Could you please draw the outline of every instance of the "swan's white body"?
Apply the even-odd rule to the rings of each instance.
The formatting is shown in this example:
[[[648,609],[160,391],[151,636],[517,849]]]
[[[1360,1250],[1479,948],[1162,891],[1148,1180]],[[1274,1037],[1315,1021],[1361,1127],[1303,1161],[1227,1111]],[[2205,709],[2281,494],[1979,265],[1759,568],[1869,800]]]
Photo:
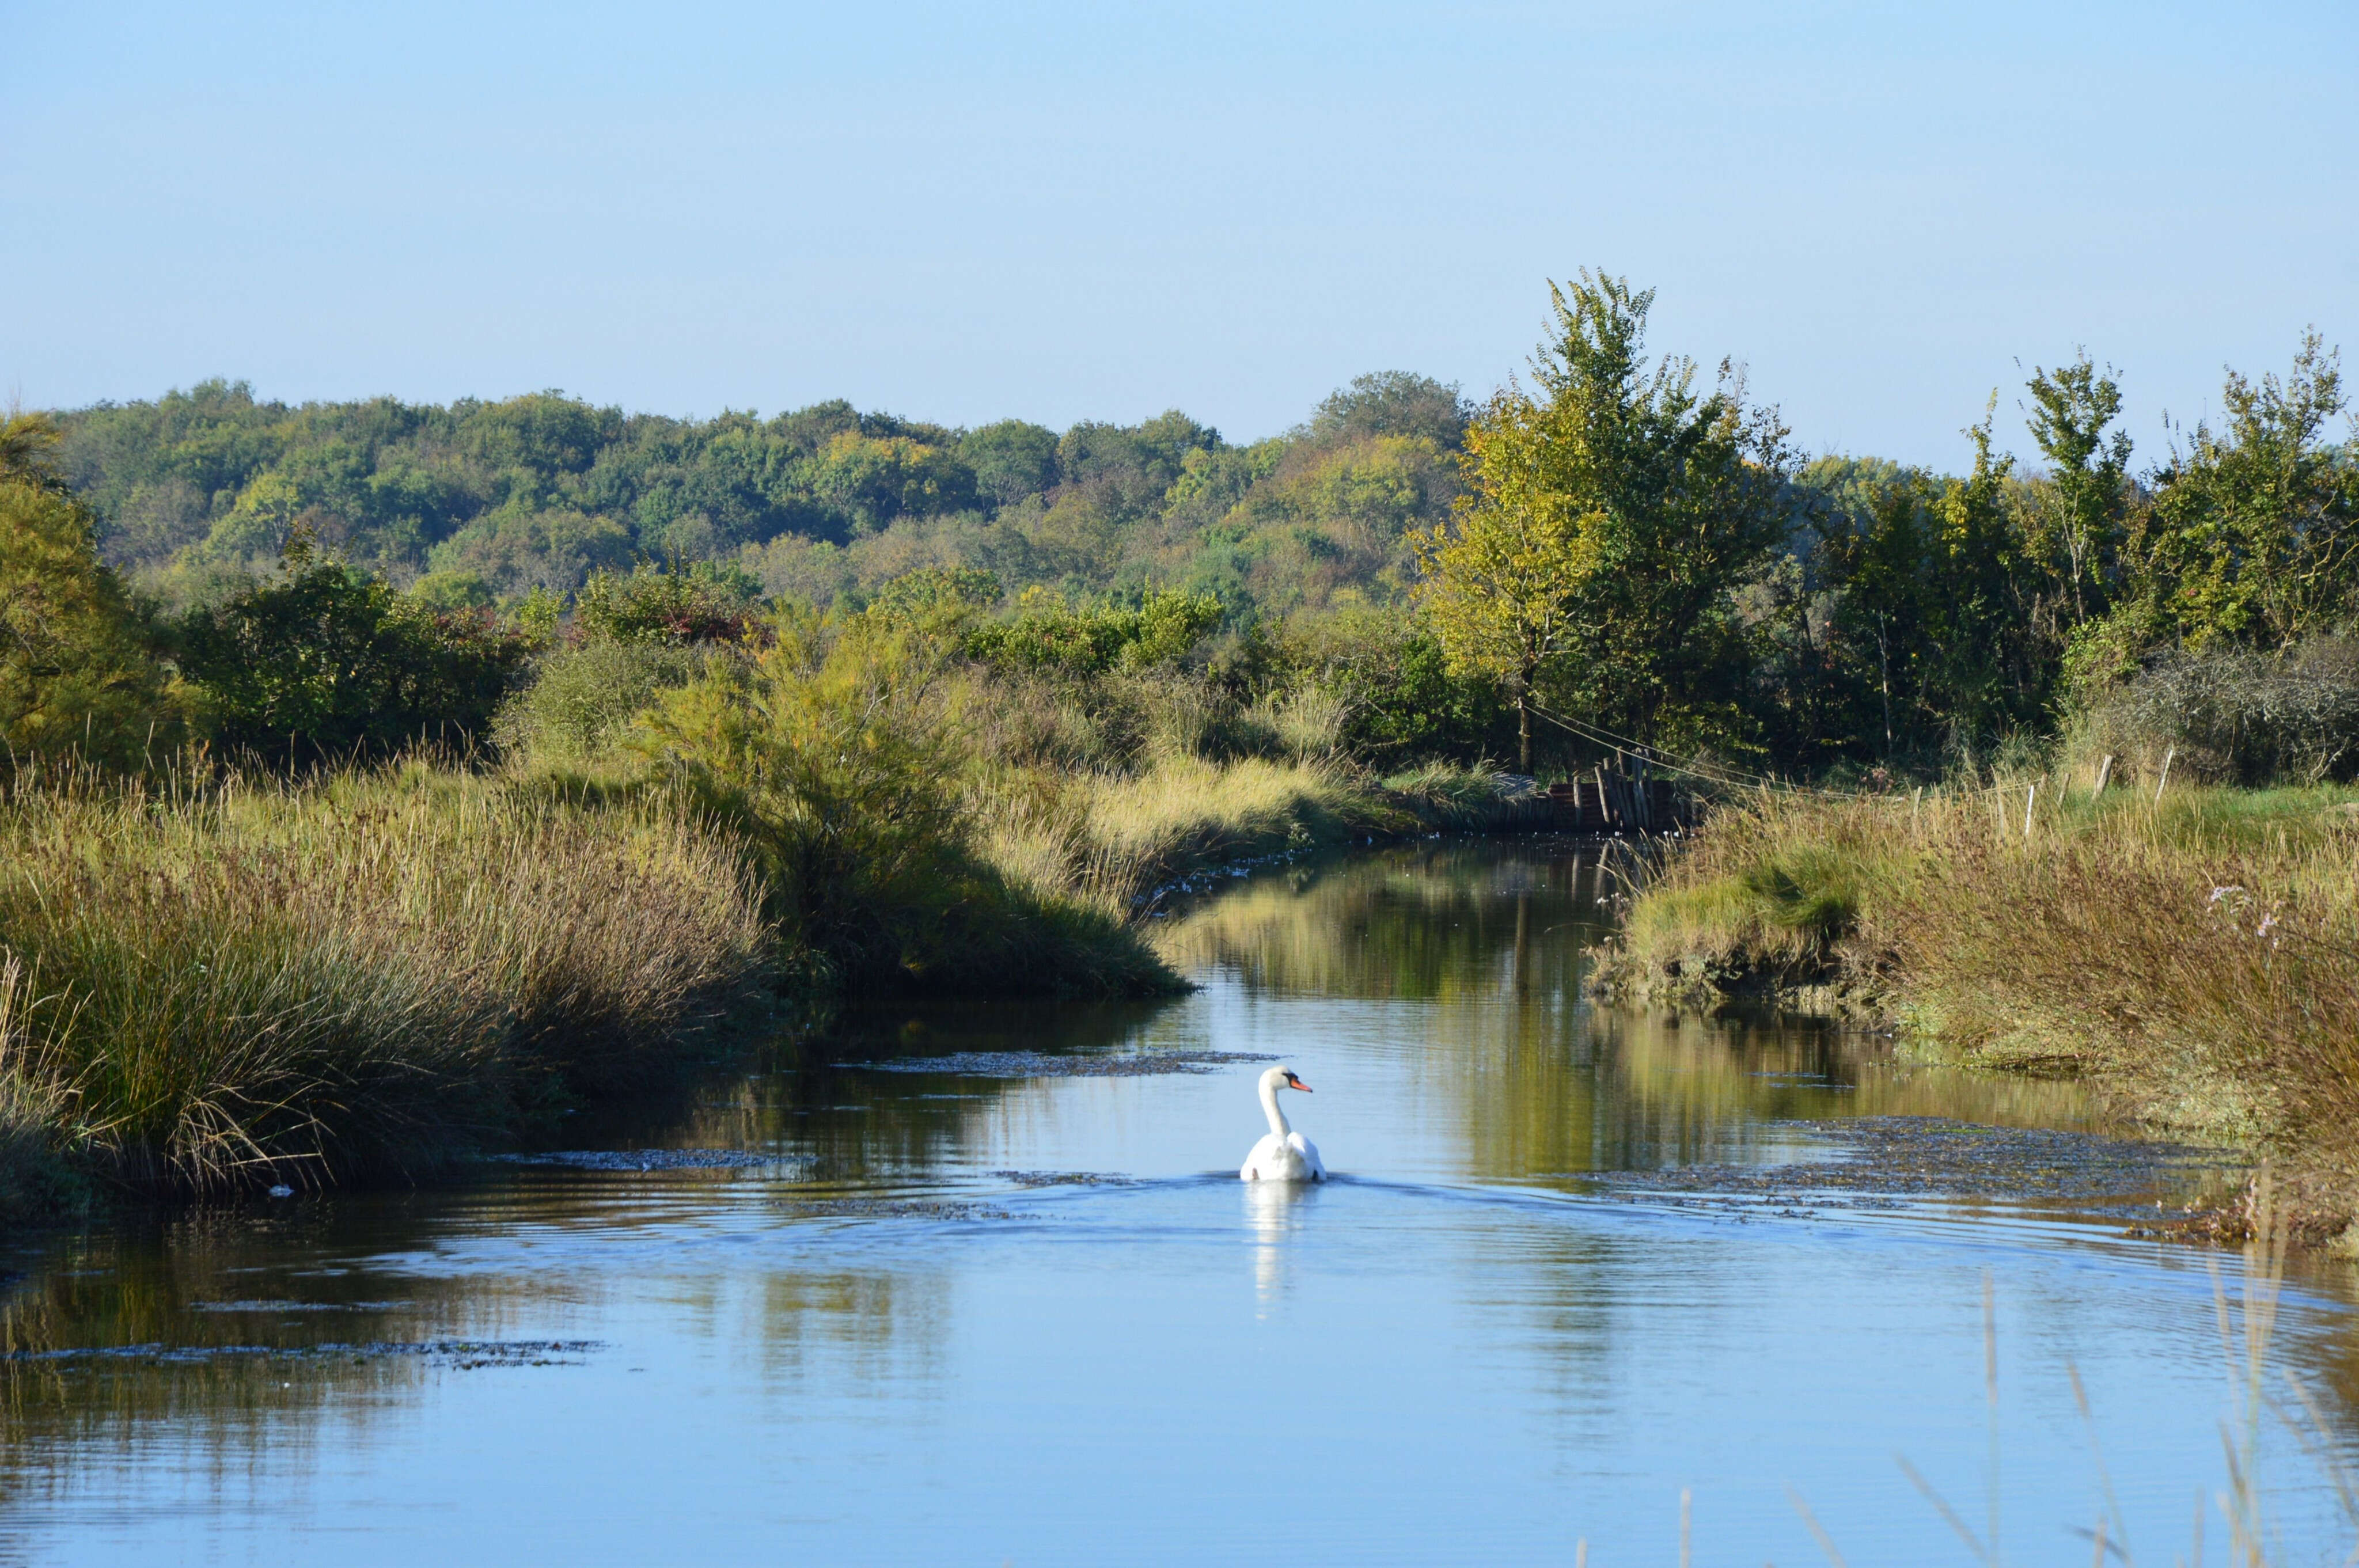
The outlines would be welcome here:
[[[1288,1087],[1309,1090],[1289,1069],[1280,1066],[1265,1071],[1259,1081],[1259,1098],[1271,1130],[1255,1144],[1238,1173],[1243,1181],[1305,1182],[1324,1180],[1326,1172],[1316,1147],[1301,1134],[1293,1130],[1277,1102],[1277,1090]]]

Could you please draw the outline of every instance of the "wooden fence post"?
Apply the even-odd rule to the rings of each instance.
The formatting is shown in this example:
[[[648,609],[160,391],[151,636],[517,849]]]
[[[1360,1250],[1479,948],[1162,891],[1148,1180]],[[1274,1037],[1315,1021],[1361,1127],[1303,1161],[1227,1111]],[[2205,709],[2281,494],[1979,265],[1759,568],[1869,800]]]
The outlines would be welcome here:
[[[2166,759],[2160,773],[2155,795],[2155,803],[2158,805],[2167,784],[2171,765],[2175,756],[2175,744],[2167,750]]]
[[[2092,794],[2102,795],[2107,786],[2111,771],[2114,759],[2114,755],[2109,753],[2103,757]]]

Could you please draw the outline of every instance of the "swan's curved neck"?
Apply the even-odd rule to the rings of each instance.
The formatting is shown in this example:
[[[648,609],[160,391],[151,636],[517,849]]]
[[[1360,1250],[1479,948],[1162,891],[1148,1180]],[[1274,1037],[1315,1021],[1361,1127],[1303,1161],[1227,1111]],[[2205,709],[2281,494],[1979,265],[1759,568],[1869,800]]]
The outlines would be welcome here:
[[[1279,1107],[1277,1087],[1265,1081],[1258,1091],[1272,1133],[1283,1140],[1290,1133],[1290,1125]]]

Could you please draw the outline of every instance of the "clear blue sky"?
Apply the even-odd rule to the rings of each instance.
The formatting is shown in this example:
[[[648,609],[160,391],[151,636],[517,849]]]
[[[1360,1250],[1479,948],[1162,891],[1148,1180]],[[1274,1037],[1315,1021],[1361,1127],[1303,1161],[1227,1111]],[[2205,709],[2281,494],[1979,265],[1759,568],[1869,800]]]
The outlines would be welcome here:
[[[640,410],[780,409],[829,396],[943,421],[1136,419],[1175,405],[1243,439],[1284,428],[1333,385],[1371,368],[1415,368],[1484,393],[1519,365],[1540,332],[1547,278],[1599,265],[1659,288],[1654,346],[1741,362],[1806,445],[1954,466],[1984,398],[2001,386],[2001,438],[2021,449],[2017,369],[2090,351],[2121,366],[2142,459],[2162,449],[2161,417],[2216,407],[2221,366],[2281,368],[2306,323],[2359,351],[2359,5],[2180,4],[1053,5],[248,5],[12,6],[0,61],[0,388],[38,406],[142,397],[219,373],[280,398],[495,395],[549,386]]]

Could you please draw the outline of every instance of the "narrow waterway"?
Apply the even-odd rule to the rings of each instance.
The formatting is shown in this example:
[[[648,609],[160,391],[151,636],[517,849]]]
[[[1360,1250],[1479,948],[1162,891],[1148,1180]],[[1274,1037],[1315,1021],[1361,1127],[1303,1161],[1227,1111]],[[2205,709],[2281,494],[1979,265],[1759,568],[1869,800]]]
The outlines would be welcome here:
[[[1878,1041],[1821,1029],[1597,1012],[1579,1000],[1579,978],[1604,913],[1592,850],[1546,839],[1427,843],[1256,872],[1170,915],[1160,935],[1201,989],[1150,1008],[934,1008],[865,1014],[787,1067],[718,1083],[631,1130],[432,1190],[261,1201],[21,1248],[6,1260],[0,1554],[45,1563],[1440,1563],[1548,1564],[1678,1563],[1684,1495],[1696,1563],[1825,1562],[1796,1498],[1851,1563],[1973,1560],[1896,1454],[2012,1562],[2090,1562],[2095,1529],[2144,1563],[2224,1548],[2223,1431],[2239,1394],[2219,1312],[2246,1293],[2239,1257],[2132,1238],[2136,1220],[2220,1175],[2170,1151],[2118,1147],[2076,1087],[1898,1063]],[[2264,1380],[2311,1442],[2272,1416],[2259,1437],[2260,1498],[2281,1560],[2340,1562],[2356,1539],[2331,1473],[2359,1459],[2359,1324],[2347,1265],[2315,1264],[2288,1280]],[[1263,1129],[1253,1081],[1278,1059],[1316,1090],[1287,1099],[1337,1179],[1299,1191],[1240,1184],[1234,1167]],[[1985,1379],[1986,1281],[1997,1379]]]

